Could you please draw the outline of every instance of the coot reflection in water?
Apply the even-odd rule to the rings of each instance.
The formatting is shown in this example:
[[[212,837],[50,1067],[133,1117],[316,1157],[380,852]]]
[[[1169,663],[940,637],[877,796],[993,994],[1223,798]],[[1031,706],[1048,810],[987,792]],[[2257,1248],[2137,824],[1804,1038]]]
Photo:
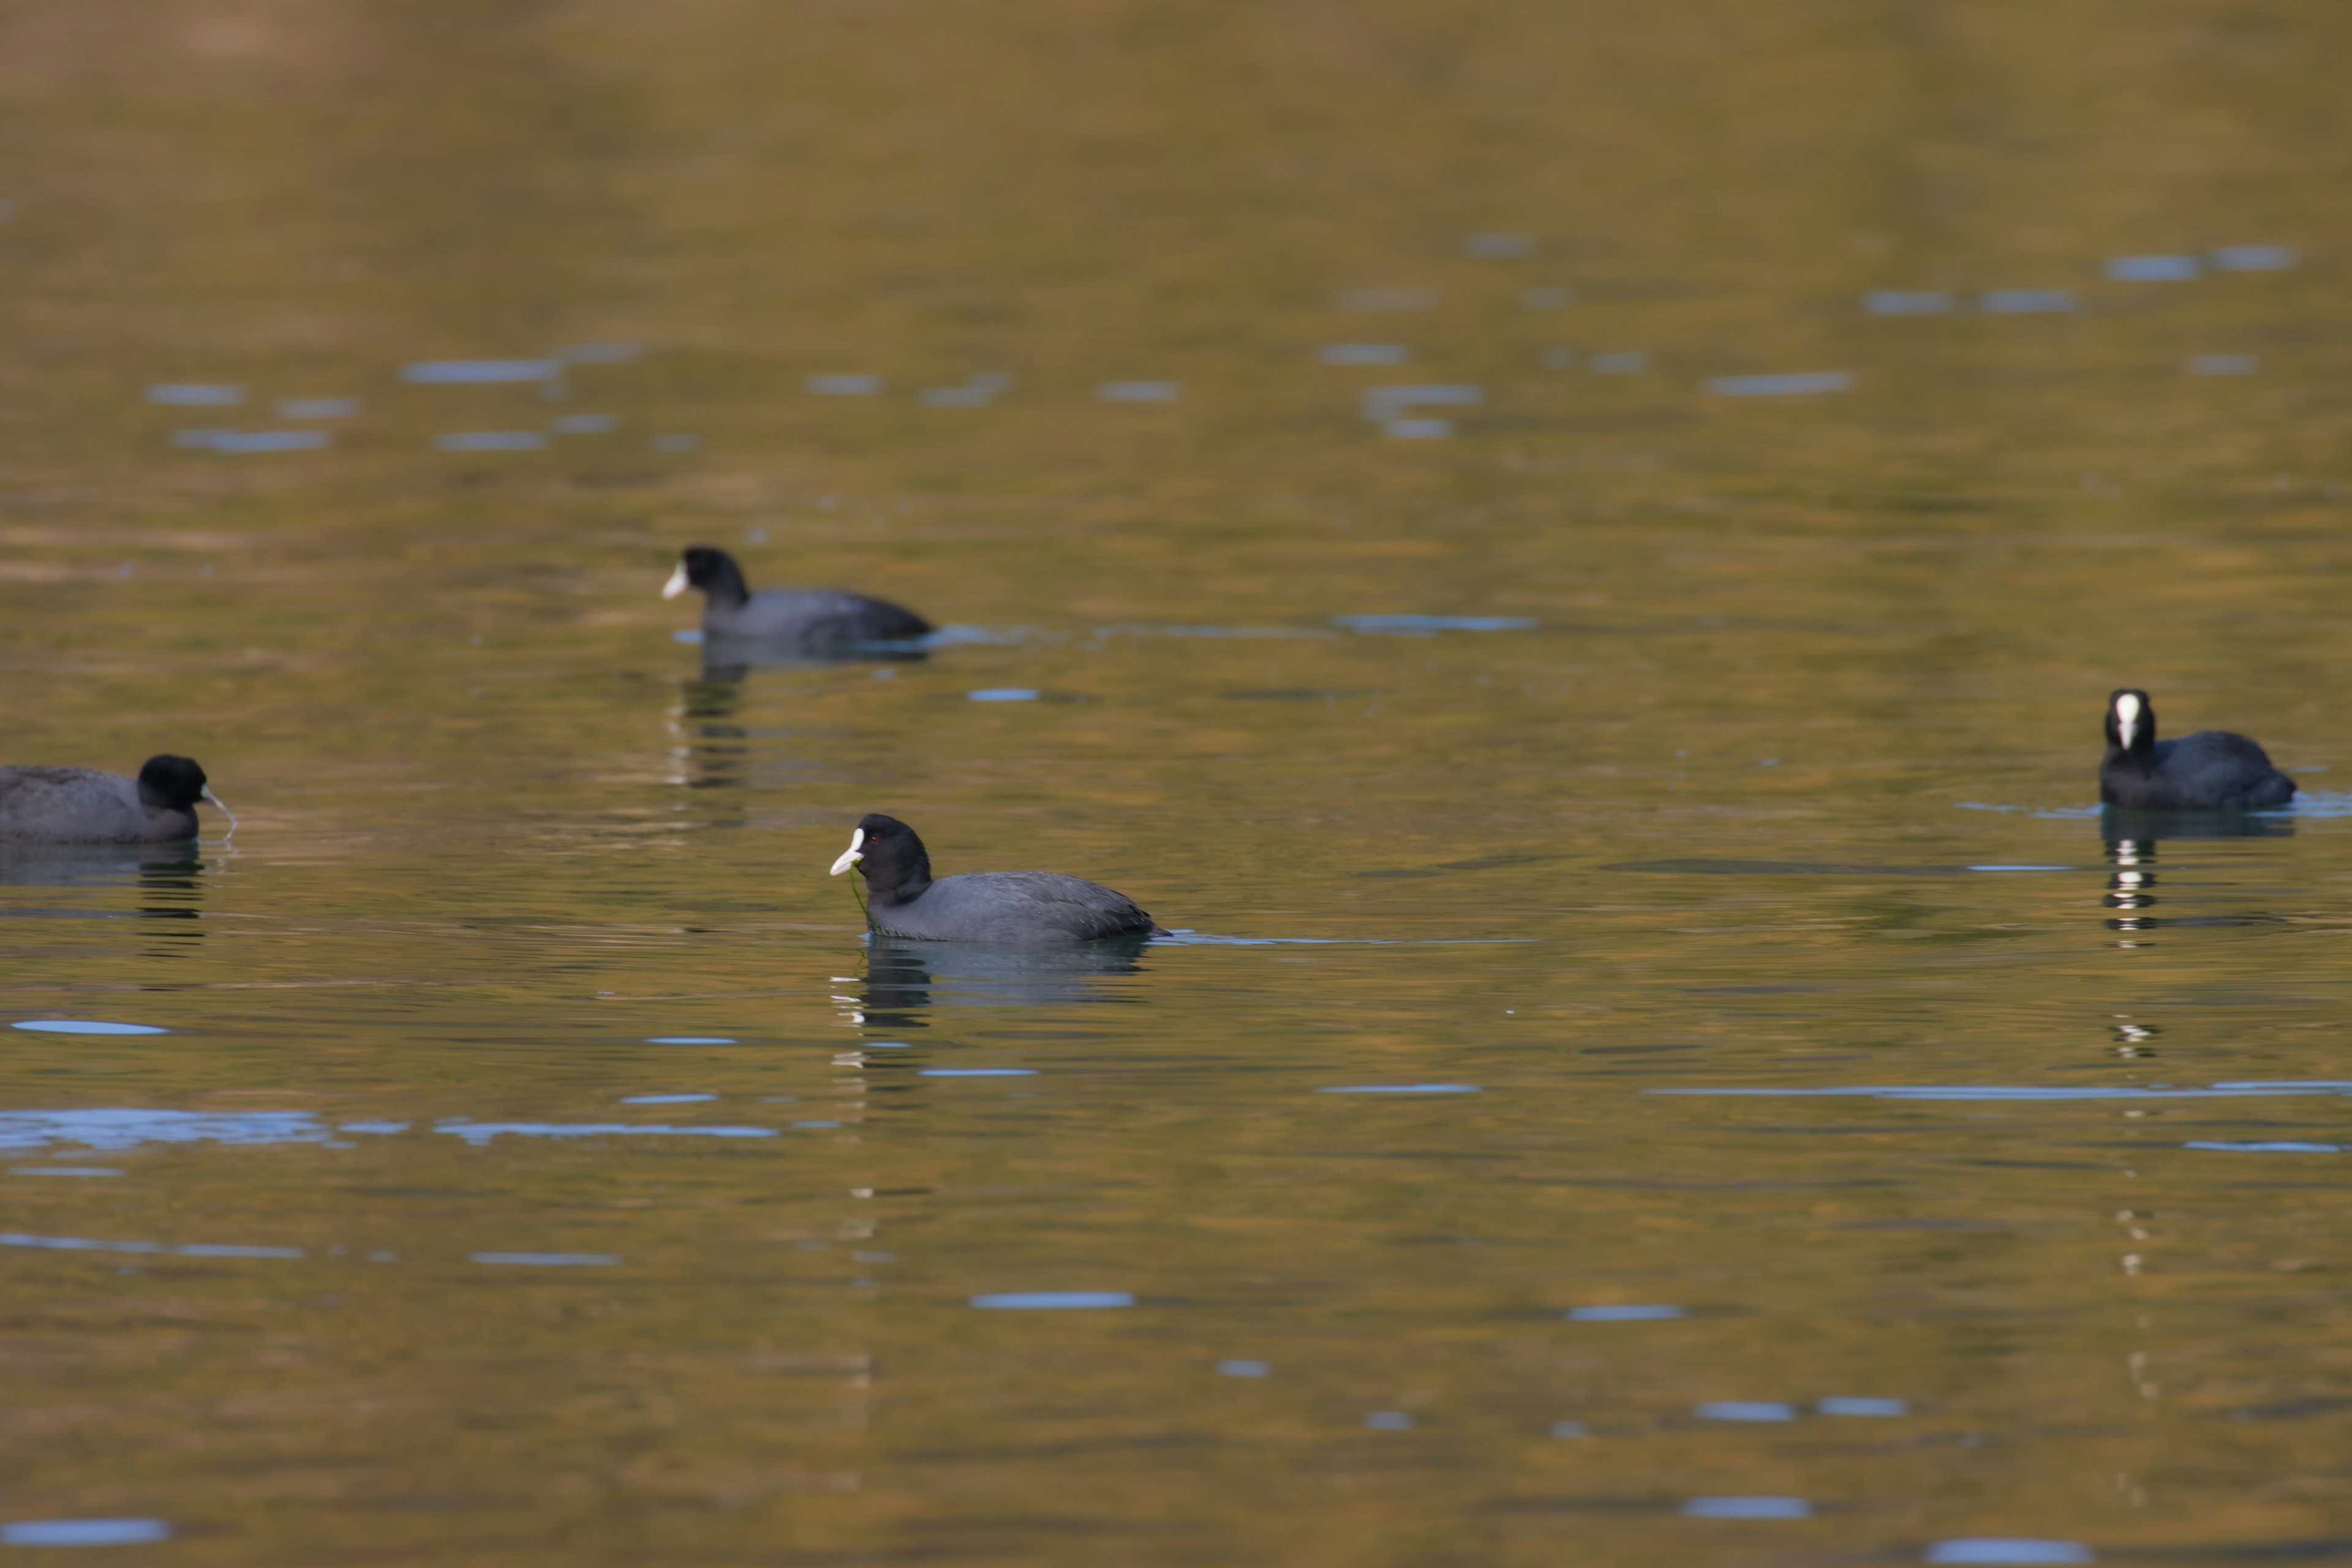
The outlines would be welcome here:
[[[135,889],[141,897],[132,912],[140,919],[171,923],[153,931],[165,943],[150,950],[150,956],[167,956],[201,936],[201,878],[205,868],[194,841],[152,841],[112,844],[0,843],[0,887],[101,889],[115,887]],[[8,913],[55,916],[51,910],[11,910]]]
[[[2123,845],[2140,843],[2151,847],[2160,839],[2209,839],[2293,837],[2296,830],[2294,817],[2284,814],[2235,811],[2144,811],[2107,805],[2100,812],[2099,831],[2111,854]]]
[[[920,662],[930,657],[928,645],[921,642],[878,642],[808,645],[706,637],[701,643],[702,674],[705,681],[741,681],[755,670],[806,669],[854,664],[897,664]]]
[[[2101,812],[2100,830],[2113,870],[2101,901],[2103,908],[2118,912],[2105,922],[2108,930],[2123,933],[2146,932],[2165,925],[2239,925],[2258,923],[2270,917],[2244,913],[2167,918],[2147,913],[2160,901],[2156,892],[2160,841],[2288,837],[2296,831],[2291,818],[2239,812],[2137,812],[2110,806]]]
[[[931,1007],[1028,1007],[1131,1001],[1118,977],[1138,973],[1148,939],[1139,936],[1066,944],[1002,944],[931,942],[877,937],[869,942],[864,1005],[867,1024],[884,1027],[920,1026],[920,1016]]]

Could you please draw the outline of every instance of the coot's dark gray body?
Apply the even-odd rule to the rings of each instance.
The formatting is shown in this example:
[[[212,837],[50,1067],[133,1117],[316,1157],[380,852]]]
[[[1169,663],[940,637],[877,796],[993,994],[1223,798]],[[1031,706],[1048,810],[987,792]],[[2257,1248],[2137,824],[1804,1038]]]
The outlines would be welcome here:
[[[894,818],[877,814],[862,819],[851,849],[835,865],[836,873],[856,864],[867,881],[869,919],[878,934],[913,940],[1009,943],[1067,942],[1165,934],[1144,910],[1120,892],[1090,881],[1053,872],[973,872],[933,880],[925,848],[912,829]]]
[[[908,939],[992,942],[1079,942],[1125,935],[1152,934],[1157,929],[1148,913],[1125,896],[1102,885],[1061,874],[1040,872],[989,872],[957,875],[933,881],[911,895],[889,900],[875,893],[869,905],[875,929],[885,935]]]
[[[707,641],[812,645],[906,642],[927,636],[932,628],[923,618],[891,602],[831,589],[772,589],[751,593],[739,565],[725,552],[704,545],[687,549],[663,594],[671,598],[691,587],[707,595],[701,625]]]
[[[199,835],[195,802],[204,796],[205,779],[202,770],[186,758],[159,756],[149,760],[136,779],[80,767],[30,765],[0,767],[0,843],[126,843],[186,840]]]
[[[2204,731],[2169,741],[2156,740],[2156,717],[2145,691],[2123,689],[2111,695],[2105,724],[2108,747],[2100,767],[2101,796],[2104,803],[2125,809],[2156,811],[2259,809],[2287,805],[2297,792],[2294,783],[2273,765],[2261,745],[2247,737],[2229,731]]]

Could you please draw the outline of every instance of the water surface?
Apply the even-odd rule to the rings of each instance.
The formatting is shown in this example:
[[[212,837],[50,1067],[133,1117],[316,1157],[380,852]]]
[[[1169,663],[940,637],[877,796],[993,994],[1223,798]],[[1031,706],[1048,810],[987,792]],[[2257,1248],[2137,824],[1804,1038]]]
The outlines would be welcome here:
[[[8,762],[198,757],[242,817],[233,843],[0,858],[0,1222],[11,1468],[0,1541],[187,1563],[1525,1563],[2326,1561],[2345,1555],[2352,885],[2343,384],[2342,13],[2315,5],[1921,13],[1913,8],[1083,7],[294,6],[163,3],[131,26],[58,3],[0,16],[0,94],[20,129],[0,237],[0,663],[9,675]],[[915,823],[942,871],[1038,866],[1110,882],[1180,935],[1147,945],[1051,953],[870,942],[831,859],[869,810]],[[2306,786],[2305,809],[2234,823],[2118,822],[2095,806],[2100,703],[2119,684],[2150,688],[2168,727],[2247,730]],[[925,645],[827,661],[696,647],[657,587],[689,542],[734,549],[754,584],[863,587],[953,629]]]

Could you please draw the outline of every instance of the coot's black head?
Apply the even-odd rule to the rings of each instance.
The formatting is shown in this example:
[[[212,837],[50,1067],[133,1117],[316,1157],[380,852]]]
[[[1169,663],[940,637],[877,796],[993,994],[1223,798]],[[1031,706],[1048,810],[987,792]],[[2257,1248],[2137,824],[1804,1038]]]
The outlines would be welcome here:
[[[160,753],[144,762],[137,779],[142,802],[152,809],[190,809],[206,795],[207,777],[202,768],[188,757]]]
[[[856,865],[877,897],[910,896],[929,885],[932,879],[926,849],[912,827],[887,815],[869,814],[858,823],[848,849],[833,864],[832,874],[837,875]]]
[[[748,597],[748,588],[739,564],[724,551],[704,545],[694,545],[682,552],[678,564],[662,590],[664,598],[675,598],[690,588],[705,592],[715,604],[738,605]]]
[[[2120,689],[2110,694],[2105,723],[2105,734],[2110,747],[2141,758],[2152,753],[2156,742],[2156,716],[2147,692],[2135,689]]]

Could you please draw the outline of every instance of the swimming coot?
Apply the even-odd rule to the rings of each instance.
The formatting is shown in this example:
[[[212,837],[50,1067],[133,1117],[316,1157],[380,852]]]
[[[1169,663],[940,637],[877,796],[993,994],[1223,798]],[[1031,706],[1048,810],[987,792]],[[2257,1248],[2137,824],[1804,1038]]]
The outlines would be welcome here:
[[[701,626],[707,639],[810,644],[908,641],[926,636],[932,628],[924,619],[890,602],[839,591],[817,589],[772,589],[751,594],[738,563],[726,552],[698,544],[686,550],[662,591],[665,599],[674,598],[693,587],[707,595]]]
[[[2204,730],[2176,740],[2158,741],[2156,716],[2146,691],[2126,689],[2111,694],[2105,723],[2107,749],[2100,767],[2101,798],[2108,805],[2140,810],[2250,809],[2283,805],[2293,798],[2297,786],[2273,766],[2261,746],[2244,735]]]
[[[0,842],[85,843],[184,840],[199,835],[195,804],[202,799],[227,810],[211,792],[202,767],[188,758],[161,753],[147,760],[134,779],[79,767],[26,765],[0,767]]]
[[[1165,935],[1146,912],[1119,892],[1088,880],[1053,873],[1022,871],[964,874],[934,880],[924,846],[910,826],[887,815],[873,814],[861,819],[848,849],[834,862],[831,874],[837,876],[856,866],[867,880],[870,923],[881,935],[919,940],[998,942],[1071,942],[1124,936]]]

